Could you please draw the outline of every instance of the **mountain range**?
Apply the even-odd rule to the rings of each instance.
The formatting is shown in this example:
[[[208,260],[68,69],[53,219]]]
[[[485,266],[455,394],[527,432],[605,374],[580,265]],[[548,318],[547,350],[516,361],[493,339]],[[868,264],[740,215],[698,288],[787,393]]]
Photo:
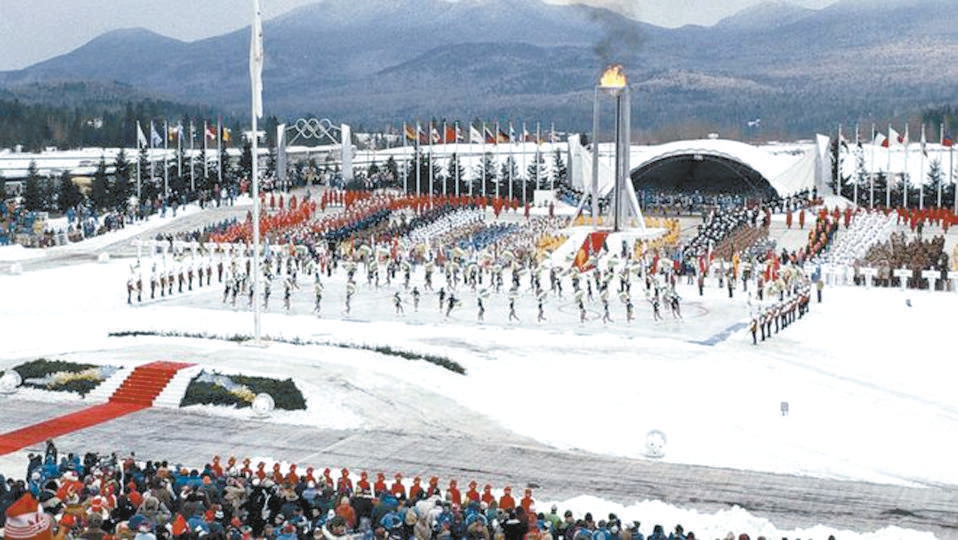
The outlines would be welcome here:
[[[264,101],[267,114],[288,120],[311,115],[371,128],[430,119],[507,121],[552,124],[571,130],[590,128],[595,84],[601,71],[612,62],[623,64],[633,94],[633,128],[649,137],[692,136],[716,129],[730,136],[795,137],[833,128],[838,122],[884,122],[912,115],[924,107],[956,102],[958,30],[950,3],[937,0],[891,1],[843,0],[817,11],[774,1],[752,7],[708,27],[661,28],[633,20],[612,11],[578,5],[552,5],[529,0],[324,0],[264,22]],[[248,29],[187,43],[136,28],[108,32],[73,51],[17,71],[0,72],[0,94],[28,100],[57,94],[36,89],[66,81],[95,81],[91,88],[113,85],[125,100],[131,93],[210,107],[237,118],[249,117]],[[747,122],[761,117],[762,134],[747,133]]]

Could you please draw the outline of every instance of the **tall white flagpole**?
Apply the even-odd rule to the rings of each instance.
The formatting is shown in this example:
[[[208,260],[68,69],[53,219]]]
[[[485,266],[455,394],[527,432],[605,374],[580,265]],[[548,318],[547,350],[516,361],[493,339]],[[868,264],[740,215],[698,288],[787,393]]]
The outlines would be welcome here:
[[[919,210],[924,210],[924,196],[925,156],[927,143],[925,134],[926,128],[924,122],[921,126],[920,152],[921,151],[919,176],[917,184],[919,191]]]
[[[906,123],[904,134],[904,161],[903,184],[903,207],[907,209],[908,207],[909,191],[909,173],[908,169],[909,139],[909,126],[907,122]]]
[[[937,204],[936,206],[940,209],[942,206],[942,187],[944,182],[943,178],[939,177],[937,189]],[[942,151],[944,147],[944,124],[940,122],[940,130],[939,143],[940,147],[939,156],[939,164],[942,162],[941,157]],[[940,172],[940,166],[939,169]]]
[[[142,203],[141,194],[141,177],[140,154],[143,141],[145,136],[138,120],[136,124],[137,134],[137,145],[136,164],[137,162],[136,171],[137,176],[136,179],[136,193],[138,209]]]
[[[856,166],[857,164],[857,151],[862,149],[860,138],[860,127],[858,123],[856,123],[855,132]],[[853,186],[853,200],[856,206],[858,205],[858,200],[859,178],[855,178]]]
[[[401,169],[403,188],[403,196],[409,196],[408,187],[408,176],[407,174],[408,158],[407,154],[405,150],[408,137],[407,126],[405,122],[403,122],[402,145],[402,171]]]
[[[876,125],[872,123],[871,141],[870,148],[871,152],[870,159],[870,172],[869,176],[870,182],[870,202],[869,207],[870,209],[874,208],[874,188],[875,168],[874,161],[876,149],[875,147],[876,133]]]
[[[253,260],[252,268],[254,293],[258,295],[262,294],[260,283],[260,206],[258,182],[258,120],[263,114],[262,91],[262,73],[264,60],[263,37],[259,0],[253,0],[253,21],[251,30],[250,57],[249,64],[251,84],[251,113],[252,137],[251,150],[252,154],[251,179],[253,252],[252,256]],[[254,339],[256,344],[261,343],[261,317],[259,299],[254,297]]]
[[[204,168],[204,177],[208,182],[209,176],[209,172],[208,168],[209,163],[208,156],[208,142],[207,144],[208,136],[208,124],[206,120],[204,120],[203,129],[203,146]]]
[[[893,133],[891,123],[888,127],[887,150],[886,188],[886,209],[891,209],[891,152],[892,148],[897,141],[893,141]]]
[[[484,120],[482,123],[482,135],[480,139],[480,193],[481,197],[485,198],[486,194],[485,159],[485,151],[484,151],[486,136],[486,124]],[[485,201],[483,201],[482,205],[485,205]]]
[[[164,143],[163,164],[164,170],[164,200],[168,200],[169,194],[169,183],[168,150],[168,142],[169,136],[168,125],[168,121],[164,119],[164,133],[163,137]]]
[[[223,177],[222,150],[223,130],[221,117],[218,117],[217,122],[217,147],[218,181],[219,189],[224,190],[223,181]]]
[[[195,197],[196,188],[195,187],[195,179],[194,156],[194,126],[192,118],[189,124],[190,148],[190,154],[189,163],[190,171],[191,187],[191,191]]]

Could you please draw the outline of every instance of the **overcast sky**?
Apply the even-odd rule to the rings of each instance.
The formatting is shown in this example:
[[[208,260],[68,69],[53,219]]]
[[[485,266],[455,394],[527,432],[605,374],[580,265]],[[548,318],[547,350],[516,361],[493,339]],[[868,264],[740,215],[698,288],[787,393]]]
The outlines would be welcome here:
[[[0,70],[18,69],[77,48],[102,33],[118,28],[143,27],[164,35],[187,41],[219,35],[248,25],[251,17],[251,0],[0,0]],[[586,3],[618,9],[635,18],[663,26],[673,27],[691,23],[709,25],[730,14],[765,0],[581,0]],[[300,6],[317,2],[319,0],[261,0],[264,18],[268,20]],[[819,9],[837,0],[787,0],[794,4]],[[580,0],[547,0],[553,3],[572,3]],[[375,2],[381,0],[354,0]]]

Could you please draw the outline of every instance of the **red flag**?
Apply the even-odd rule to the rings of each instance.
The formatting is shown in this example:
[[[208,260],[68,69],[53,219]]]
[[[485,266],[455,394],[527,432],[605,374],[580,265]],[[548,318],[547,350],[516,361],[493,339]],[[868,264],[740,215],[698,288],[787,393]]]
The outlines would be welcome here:
[[[459,142],[459,138],[457,135],[457,128],[454,124],[453,126],[446,126],[445,131],[443,142],[446,143],[454,143]]]
[[[31,493],[27,493],[6,510],[5,538],[9,540],[52,540],[51,518],[40,509],[37,501]]]
[[[941,143],[943,147],[945,147],[950,148],[954,146],[954,140],[951,134],[945,134],[943,138]]]

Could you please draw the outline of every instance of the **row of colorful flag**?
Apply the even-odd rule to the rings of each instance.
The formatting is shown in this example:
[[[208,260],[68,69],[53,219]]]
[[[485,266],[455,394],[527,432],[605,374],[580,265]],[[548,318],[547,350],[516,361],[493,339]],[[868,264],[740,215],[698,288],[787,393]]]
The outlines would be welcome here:
[[[191,141],[197,140],[198,135],[194,125],[191,121],[186,129],[181,122],[172,127],[166,122],[158,129],[155,121],[150,121],[149,132],[149,139],[138,121],[137,123],[137,144],[138,148],[146,147],[151,148],[163,148],[169,143],[176,144],[184,140]],[[228,144],[232,142],[232,131],[228,128],[219,124],[214,126],[204,122],[203,131],[203,141],[217,141],[217,132],[220,136],[219,140]],[[166,132],[166,138],[161,134]],[[185,137],[187,133],[189,138]]]
[[[884,148],[891,148],[897,146],[903,146],[907,147],[910,143],[909,126],[906,124],[903,134],[899,132],[889,125],[887,135],[880,131],[876,131],[874,125],[872,128],[872,137],[874,145]],[[947,133],[943,124],[939,128],[939,143],[941,147],[948,148],[953,148],[955,144],[955,140],[951,133]],[[920,143],[922,151],[927,157],[928,152],[927,147],[928,143],[925,126],[922,124]],[[859,134],[859,130],[856,126],[855,138],[857,146],[861,147],[863,142]],[[842,144],[847,147],[847,140],[841,135],[841,126],[839,129],[839,138]]]
[[[464,132],[459,122],[438,124],[430,123],[424,126],[418,123],[412,124],[403,123],[403,130],[404,140],[422,145],[435,144],[469,143],[474,144],[501,144],[527,142],[542,144],[546,142],[558,142],[558,135],[553,125],[545,134],[538,124],[534,132],[529,132],[524,123],[519,133],[510,122],[506,128],[497,123],[492,124],[468,125],[468,132]]]

